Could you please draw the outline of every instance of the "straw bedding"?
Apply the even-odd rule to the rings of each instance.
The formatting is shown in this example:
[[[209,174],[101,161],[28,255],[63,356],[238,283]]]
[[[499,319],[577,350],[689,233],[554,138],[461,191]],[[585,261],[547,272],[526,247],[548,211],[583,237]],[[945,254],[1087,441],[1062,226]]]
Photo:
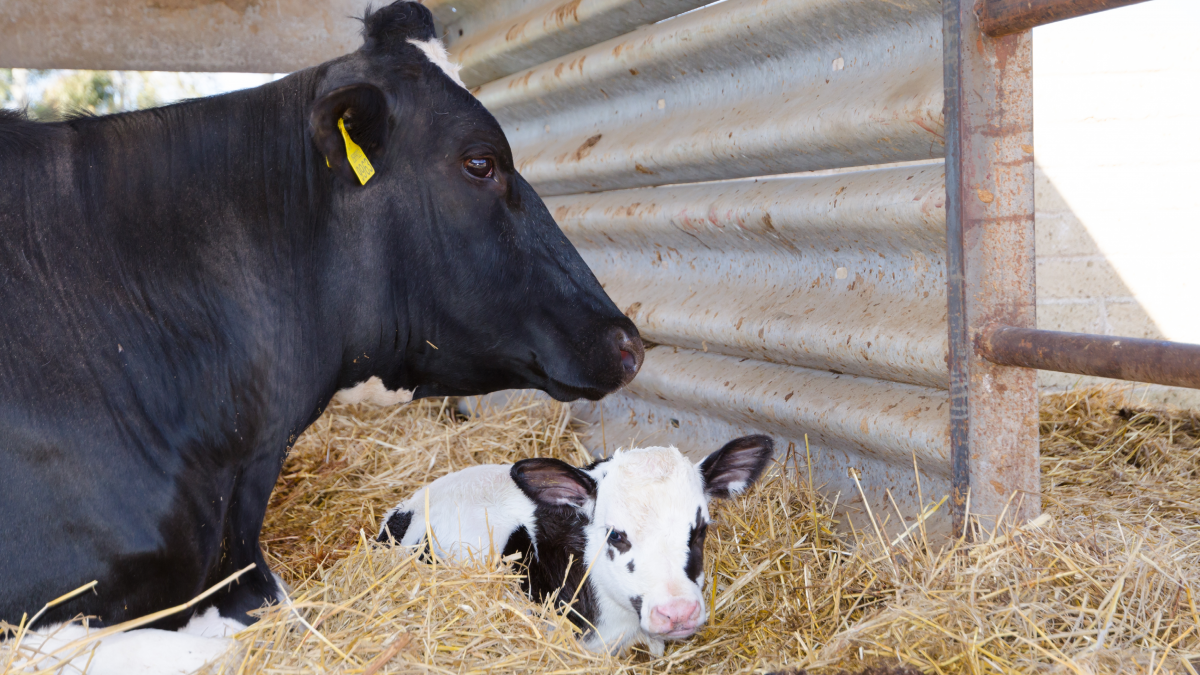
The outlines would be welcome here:
[[[553,456],[577,463],[587,461],[562,405],[528,401],[463,420],[443,400],[390,409],[334,406],[300,439],[284,467],[262,537],[269,561],[292,587],[291,604],[263,610],[261,621],[239,634],[239,649],[212,673],[466,673],[470,672],[619,673],[756,673],[781,670],[817,673],[1196,673],[1200,666],[1200,517],[1200,418],[1196,414],[1130,409],[1109,392],[1084,391],[1044,399],[1042,409],[1043,517],[1034,524],[973,546],[934,547],[919,527],[897,540],[886,541],[874,531],[842,533],[830,506],[806,480],[806,456],[793,457],[801,471],[786,479],[777,471],[743,498],[714,504],[706,559],[712,619],[699,635],[671,644],[661,659],[640,651],[618,657],[588,653],[577,641],[569,621],[523,597],[510,565],[494,558],[468,567],[421,563],[402,551],[370,544],[382,512],[439,475],[478,463],[506,463],[530,456]],[[0,670],[8,659],[0,647]]]

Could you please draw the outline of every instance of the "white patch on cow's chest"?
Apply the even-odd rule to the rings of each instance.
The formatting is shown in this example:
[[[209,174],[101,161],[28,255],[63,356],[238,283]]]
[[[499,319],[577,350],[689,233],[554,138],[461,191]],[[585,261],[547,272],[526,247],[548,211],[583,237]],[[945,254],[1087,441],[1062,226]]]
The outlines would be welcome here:
[[[411,39],[406,41],[422,50],[428,59],[446,73],[448,77],[460,86],[466,88],[459,75],[462,66],[451,61],[447,51],[441,41],[435,38],[427,41],[422,41]]]
[[[18,669],[28,662],[35,649],[43,653],[52,652],[69,644],[76,643],[73,647],[35,664],[33,668],[40,671],[61,669],[65,672],[86,672],[90,675],[170,675],[192,673],[224,657],[236,643],[231,636],[246,627],[239,622],[220,617],[214,607],[194,616],[186,627],[178,631],[139,629],[108,636],[97,642],[88,642],[87,637],[98,632],[96,628],[89,629],[77,624],[51,626],[26,635],[21,643],[21,656],[14,664]]]
[[[387,407],[412,401],[412,391],[403,389],[393,391],[386,388],[380,378],[372,377],[351,388],[340,390],[334,395],[334,400],[339,403],[349,404],[368,403],[378,406]]]

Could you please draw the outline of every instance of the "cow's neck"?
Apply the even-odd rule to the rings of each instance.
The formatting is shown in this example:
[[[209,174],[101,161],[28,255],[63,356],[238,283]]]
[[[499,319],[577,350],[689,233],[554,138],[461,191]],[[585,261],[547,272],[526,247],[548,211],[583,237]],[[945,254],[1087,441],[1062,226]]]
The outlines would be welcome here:
[[[212,370],[228,370],[231,389],[249,392],[261,411],[238,410],[239,414],[271,419],[260,432],[275,439],[297,435],[332,394],[341,354],[321,353],[321,345],[339,342],[336,336],[320,334],[336,324],[327,318],[319,293],[331,243],[326,233],[330,186],[307,127],[317,73],[306,71],[259,88],[135,113],[73,122],[80,146],[89,152],[87,168],[79,167],[98,188],[88,209],[101,237],[111,241],[119,261],[134,261],[126,277],[152,313],[165,316],[198,308],[179,306],[181,292],[200,300],[204,320],[211,323],[215,344],[195,344],[198,353],[213,359]],[[163,335],[162,340],[179,349],[178,336]],[[224,349],[223,345],[237,345],[238,354]]]

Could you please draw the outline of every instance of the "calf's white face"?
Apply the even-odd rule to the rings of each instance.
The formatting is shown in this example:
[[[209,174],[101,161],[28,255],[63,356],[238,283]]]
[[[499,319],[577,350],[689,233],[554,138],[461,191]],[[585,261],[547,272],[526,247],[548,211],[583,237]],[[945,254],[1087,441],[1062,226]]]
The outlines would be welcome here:
[[[739,493],[756,481],[773,457],[773,441],[762,435],[736,439],[695,465],[673,447],[651,447],[621,451],[584,471],[553,459],[526,460],[514,466],[512,477],[528,496],[543,507],[574,507],[585,517],[585,564],[592,564],[590,577],[596,598],[596,634],[608,649],[619,649],[633,640],[646,641],[652,652],[661,653],[663,640],[685,638],[696,632],[708,618],[704,598],[703,547],[710,518],[708,506],[711,498],[723,498]]]
[[[653,637],[680,638],[693,634],[707,619],[707,609],[703,600],[703,537],[709,521],[708,500],[699,470],[675,448],[653,447],[622,452],[596,467],[599,474],[595,514],[587,533],[587,560],[597,559],[592,572],[601,601],[626,606],[638,615],[640,629]]]

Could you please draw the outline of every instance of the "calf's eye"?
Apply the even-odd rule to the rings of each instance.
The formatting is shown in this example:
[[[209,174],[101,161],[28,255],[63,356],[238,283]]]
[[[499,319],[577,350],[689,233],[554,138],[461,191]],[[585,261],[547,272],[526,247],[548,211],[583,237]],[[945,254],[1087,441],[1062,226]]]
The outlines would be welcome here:
[[[609,534],[607,540],[609,544],[621,552],[624,553],[630,550],[631,546],[627,536],[623,531],[613,530]]]
[[[482,157],[464,159],[463,165],[464,171],[474,178],[483,179],[492,178],[494,171],[494,161],[490,158]]]

